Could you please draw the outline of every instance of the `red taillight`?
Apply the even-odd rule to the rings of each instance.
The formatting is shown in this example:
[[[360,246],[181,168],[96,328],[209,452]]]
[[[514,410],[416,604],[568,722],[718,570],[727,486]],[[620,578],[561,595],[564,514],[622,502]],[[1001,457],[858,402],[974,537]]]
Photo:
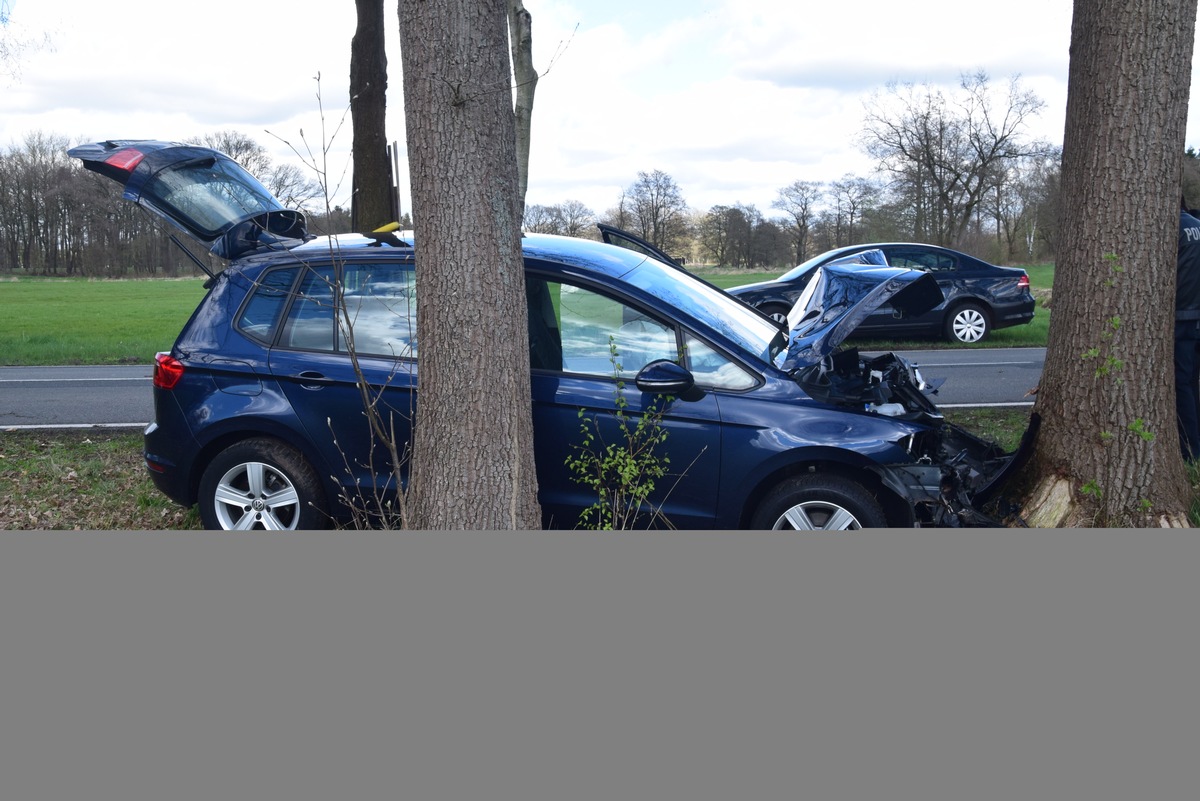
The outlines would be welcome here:
[[[105,164],[130,173],[140,162],[144,157],[145,154],[132,148],[126,148],[115,153],[105,159]]]
[[[168,353],[161,352],[155,355],[155,364],[153,374],[153,385],[158,388],[169,390],[173,389],[182,377],[184,372],[184,365]]]
[[[1027,274],[1022,274],[1018,281],[1018,289],[1030,289],[1030,281]]]

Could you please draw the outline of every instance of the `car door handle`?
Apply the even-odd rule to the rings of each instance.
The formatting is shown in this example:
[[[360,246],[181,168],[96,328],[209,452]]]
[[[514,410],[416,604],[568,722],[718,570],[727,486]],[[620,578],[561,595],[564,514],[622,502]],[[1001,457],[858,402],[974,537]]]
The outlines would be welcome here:
[[[307,389],[319,389],[327,385],[332,384],[334,380],[316,371],[303,371],[297,375],[300,385]]]

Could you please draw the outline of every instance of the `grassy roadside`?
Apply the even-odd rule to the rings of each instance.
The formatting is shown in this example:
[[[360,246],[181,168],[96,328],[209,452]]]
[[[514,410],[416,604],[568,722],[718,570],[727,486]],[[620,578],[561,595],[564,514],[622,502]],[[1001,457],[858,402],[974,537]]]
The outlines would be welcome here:
[[[201,529],[197,514],[173,504],[154,487],[141,460],[141,432],[112,430],[53,430],[0,432],[0,530],[56,529],[117,530]]]
[[[196,510],[186,510],[169,501],[153,486],[141,459],[141,432],[125,430],[98,430],[0,431],[0,530],[155,530],[202,529]],[[947,418],[986,438],[995,439],[1007,449],[1015,448],[1028,418],[1028,409],[950,409]]]
[[[176,279],[109,280],[0,278],[0,365],[83,365],[152,363],[155,352],[168,350],[204,294],[202,278]]]

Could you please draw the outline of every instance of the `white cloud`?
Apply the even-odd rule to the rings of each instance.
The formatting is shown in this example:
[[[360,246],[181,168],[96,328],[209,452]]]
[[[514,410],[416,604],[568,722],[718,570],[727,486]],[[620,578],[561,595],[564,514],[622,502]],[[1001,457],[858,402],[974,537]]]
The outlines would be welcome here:
[[[349,42],[356,24],[352,6],[348,13],[328,14],[328,4],[308,1],[288,3],[285,15],[235,0],[210,0],[186,11],[157,0],[129,0],[103,8],[80,0],[22,3],[13,10],[26,30],[46,31],[52,47],[25,52],[18,81],[4,89],[0,105],[0,144],[11,146],[33,130],[65,136],[73,141],[118,138],[185,139],[232,128],[254,137],[279,160],[294,160],[287,147],[265,132],[296,139],[300,130],[319,137],[321,122],[315,76],[321,75],[320,91],[331,115],[339,115],[347,102]]]
[[[579,187],[572,195],[599,209],[615,204],[614,186],[629,186],[640,172],[660,168],[674,177],[695,209],[744,201],[767,211],[778,189],[795,180],[835,180],[850,172],[866,175],[873,165],[856,145],[867,98],[890,81],[955,85],[963,73],[985,69],[997,83],[1016,73],[1049,104],[1033,133],[1061,140],[1070,20],[1069,4],[1050,7],[1027,0],[1009,2],[1002,20],[981,21],[978,12],[964,13],[962,3],[939,0],[918,5],[864,0],[849,6],[802,4],[789,0],[726,0],[704,3],[656,2],[653,13],[644,10],[645,2],[578,3],[526,0],[535,20],[535,41],[554,42],[578,20],[581,27],[538,89],[530,202],[555,202],[555,194]],[[584,7],[606,10],[598,23],[588,28]]]
[[[535,63],[544,72],[535,103],[529,203],[549,204],[578,199],[599,212],[612,206],[640,172],[661,169],[674,177],[695,209],[746,202],[769,214],[777,189],[797,180],[835,181],[847,173],[867,174],[872,165],[856,144],[866,98],[892,80],[953,84],[961,73],[984,69],[998,83],[1016,74],[1048,104],[1033,133],[1060,143],[1063,129],[1071,4],[1065,0],[1009,0],[1002,8],[945,0],[863,0],[841,4],[798,3],[793,0],[524,0],[534,19]],[[22,1],[13,8],[24,31],[49,32],[55,48],[26,53],[19,82],[0,87],[0,146],[16,143],[33,130],[71,137],[185,139],[233,127],[256,138],[279,160],[298,161],[279,137],[301,147],[300,130],[314,149],[330,136],[346,106],[349,45],[356,24],[352,4],[311,0],[264,4],[214,0],[182,10],[159,0],[131,0],[103,8],[84,0]],[[398,21],[394,2],[387,7],[389,60],[389,139],[404,142]],[[334,140],[333,172],[346,163],[351,133],[346,127]],[[1193,114],[1187,143],[1200,146],[1200,114]],[[318,74],[324,115],[317,108]]]

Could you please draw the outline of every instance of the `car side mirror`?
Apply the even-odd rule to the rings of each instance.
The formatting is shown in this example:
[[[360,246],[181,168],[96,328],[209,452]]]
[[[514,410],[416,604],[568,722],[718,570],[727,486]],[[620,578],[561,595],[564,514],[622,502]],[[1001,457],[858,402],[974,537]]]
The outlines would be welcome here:
[[[666,359],[659,359],[649,363],[639,371],[634,382],[640,391],[653,394],[676,396],[686,401],[698,400],[704,395],[703,391],[696,387],[693,375],[677,363]]]

